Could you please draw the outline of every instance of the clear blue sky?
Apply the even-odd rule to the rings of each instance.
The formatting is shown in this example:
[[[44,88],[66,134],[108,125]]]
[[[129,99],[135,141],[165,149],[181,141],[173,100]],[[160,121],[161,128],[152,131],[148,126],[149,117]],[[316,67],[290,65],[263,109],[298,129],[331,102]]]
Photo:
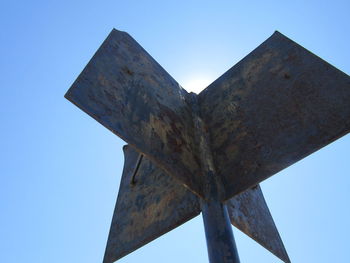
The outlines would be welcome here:
[[[273,33],[278,30],[348,74],[350,73],[350,1],[190,1],[4,1],[0,3],[1,140],[0,165],[0,261],[6,263],[24,262],[37,263],[96,263],[102,260],[123,164],[121,147],[125,143],[62,97],[66,91],[113,27],[128,32],[184,87],[193,80],[204,78],[212,81],[237,62]],[[349,262],[350,210],[350,173],[349,162],[350,139],[348,135],[262,183],[262,188],[292,262],[304,263],[309,262]],[[208,262],[202,220],[200,216],[119,261],[121,262]],[[234,229],[235,236],[242,263],[281,262],[253,241]]]

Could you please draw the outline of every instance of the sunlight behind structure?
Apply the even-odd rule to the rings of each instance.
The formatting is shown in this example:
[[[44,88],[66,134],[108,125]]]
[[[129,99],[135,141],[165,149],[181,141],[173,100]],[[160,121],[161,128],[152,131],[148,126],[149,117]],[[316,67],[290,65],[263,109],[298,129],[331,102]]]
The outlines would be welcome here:
[[[183,86],[188,92],[193,92],[198,94],[210,84],[211,84],[212,80],[210,78],[201,76],[199,77],[195,77],[186,81],[185,82]]]

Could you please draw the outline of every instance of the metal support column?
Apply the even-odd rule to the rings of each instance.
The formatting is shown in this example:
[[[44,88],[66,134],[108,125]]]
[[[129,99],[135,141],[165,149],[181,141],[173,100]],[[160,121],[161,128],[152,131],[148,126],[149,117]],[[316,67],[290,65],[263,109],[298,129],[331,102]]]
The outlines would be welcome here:
[[[195,130],[195,135],[201,163],[202,178],[203,182],[202,188],[206,198],[201,199],[201,207],[204,224],[209,259],[210,263],[240,263],[233,235],[232,228],[226,206],[222,201],[224,196],[224,188],[219,176],[216,173],[209,143],[209,135],[204,123],[201,118],[200,110],[198,106],[197,96],[192,92],[192,102],[193,118]]]
[[[240,262],[234,238],[231,225],[228,214],[227,210],[226,205],[221,202],[217,201],[210,201],[202,200],[201,203],[202,213],[205,231],[208,253],[210,263],[238,263]]]

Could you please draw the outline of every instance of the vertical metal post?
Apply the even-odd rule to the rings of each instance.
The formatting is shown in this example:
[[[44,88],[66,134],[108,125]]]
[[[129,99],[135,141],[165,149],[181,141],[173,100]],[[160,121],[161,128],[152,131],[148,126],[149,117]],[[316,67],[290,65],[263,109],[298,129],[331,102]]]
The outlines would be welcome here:
[[[223,202],[224,192],[224,188],[219,176],[216,173],[209,142],[209,135],[204,123],[201,118],[196,94],[192,93],[191,97],[192,101],[193,118],[197,145],[200,157],[201,167],[203,178],[203,183],[202,188],[206,198],[201,199],[201,207],[204,224],[209,259],[210,263],[240,263],[233,235],[232,228],[229,218],[226,206]]]
[[[208,253],[210,263],[238,263],[240,262],[234,238],[231,225],[228,214],[227,210],[226,205],[221,202],[213,200],[211,201],[202,200],[201,203],[202,213],[205,231]]]

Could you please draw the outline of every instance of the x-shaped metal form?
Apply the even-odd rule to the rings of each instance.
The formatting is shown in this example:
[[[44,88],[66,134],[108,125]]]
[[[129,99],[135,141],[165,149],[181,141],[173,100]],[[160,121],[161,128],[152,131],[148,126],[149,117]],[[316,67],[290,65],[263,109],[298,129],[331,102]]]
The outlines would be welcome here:
[[[350,77],[278,32],[273,35],[199,94],[188,93],[132,38],[126,33],[113,30],[66,94],[67,98],[129,144],[124,148],[125,164],[119,193],[106,250],[104,262],[109,263],[118,259],[197,215],[202,211],[205,226],[210,262],[239,262],[235,251],[233,237],[227,226],[228,219],[238,228],[268,249],[285,262],[290,262],[280,237],[269,212],[258,184],[262,181],[342,136],[350,132]]]

